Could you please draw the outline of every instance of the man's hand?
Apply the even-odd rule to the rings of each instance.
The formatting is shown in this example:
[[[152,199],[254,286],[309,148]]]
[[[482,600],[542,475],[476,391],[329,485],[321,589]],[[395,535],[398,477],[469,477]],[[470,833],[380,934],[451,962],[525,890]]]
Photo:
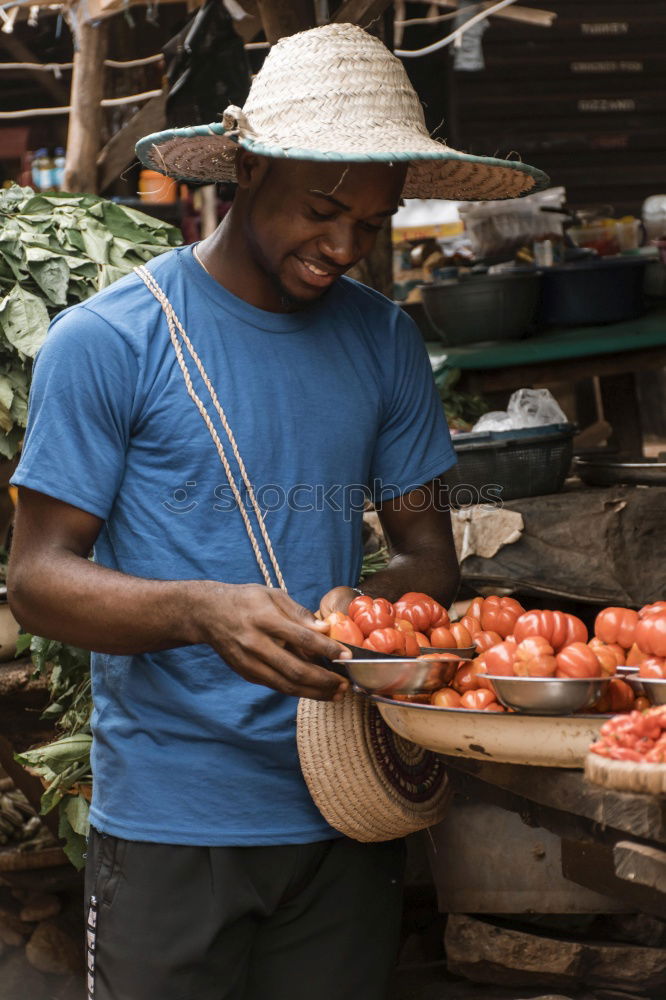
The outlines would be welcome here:
[[[349,658],[351,654],[347,648],[323,634],[324,624],[282,591],[254,584],[236,585],[206,583],[195,586],[193,612],[200,636],[192,641],[207,643],[240,675],[249,681],[264,685],[286,694],[320,700],[340,700],[349,686],[349,681],[315,663],[318,658]]]
[[[324,619],[333,612],[339,612],[347,614],[350,602],[358,595],[357,591],[350,587],[344,586],[339,586],[330,590],[321,598],[319,610],[322,619]]]

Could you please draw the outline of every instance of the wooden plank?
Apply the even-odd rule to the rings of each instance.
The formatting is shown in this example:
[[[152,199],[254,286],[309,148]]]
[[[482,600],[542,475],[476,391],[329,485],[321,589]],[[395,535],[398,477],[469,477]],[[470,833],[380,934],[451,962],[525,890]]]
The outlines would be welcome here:
[[[481,371],[463,370],[461,377],[461,387],[464,391],[485,392],[508,390],[529,386],[540,387],[563,382],[567,383],[596,375],[613,375],[628,371],[652,370],[666,365],[666,346],[614,354],[554,361]],[[593,200],[598,203],[604,202],[603,189]]]
[[[621,879],[656,889],[666,896],[666,852],[642,844],[634,843],[630,841],[620,841],[613,847],[613,855],[616,875]]]
[[[446,758],[449,765],[483,781],[539,804],[591,820],[600,825],[660,843],[666,844],[666,802],[651,796],[616,792],[595,786],[585,781],[582,771],[554,768],[535,768],[525,765],[498,764],[462,758]]]
[[[314,26],[314,10],[312,0],[257,0],[257,5],[267,40],[272,45],[282,37],[287,36]]]
[[[666,894],[653,887],[634,883],[618,876],[615,870],[614,847],[592,841],[586,842],[564,840],[562,843],[562,872],[565,877],[578,884],[623,901],[640,911],[656,916],[662,919],[666,918]]]
[[[135,146],[138,140],[146,135],[163,129],[166,125],[166,95],[165,93],[146,102],[142,107],[119,131],[115,133],[100,152],[97,162],[99,191],[104,192],[107,187],[117,179],[120,175],[135,159]]]
[[[95,26],[85,24],[79,25],[77,35],[78,48],[75,52],[71,92],[69,124],[63,190],[71,192],[97,193],[97,158],[100,146],[100,136],[103,119],[103,111],[100,104],[103,97],[104,63],[107,54],[108,36],[108,21],[103,21]]]
[[[380,19],[391,4],[391,0],[345,0],[332,19],[335,23],[350,23],[357,24],[366,29]]]

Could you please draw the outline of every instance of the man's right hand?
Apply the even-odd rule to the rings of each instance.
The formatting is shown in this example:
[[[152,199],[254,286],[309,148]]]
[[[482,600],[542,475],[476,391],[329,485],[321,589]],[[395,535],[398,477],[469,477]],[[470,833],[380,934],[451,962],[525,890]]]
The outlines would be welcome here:
[[[193,585],[198,593],[194,599],[193,613],[197,637],[192,641],[208,643],[241,677],[286,694],[320,700],[340,700],[350,685],[347,680],[317,664],[319,658],[348,658],[351,654],[347,648],[324,634],[325,625],[281,590],[268,588],[257,584],[234,585],[208,582]]]

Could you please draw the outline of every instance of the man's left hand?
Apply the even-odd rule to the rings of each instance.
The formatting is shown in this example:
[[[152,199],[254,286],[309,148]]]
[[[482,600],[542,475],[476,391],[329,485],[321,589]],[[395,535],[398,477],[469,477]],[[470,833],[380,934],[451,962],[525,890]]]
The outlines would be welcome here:
[[[325,594],[320,601],[319,616],[324,619],[333,612],[341,612],[347,614],[350,602],[358,595],[357,591],[350,587],[344,586],[339,586],[332,589]]]

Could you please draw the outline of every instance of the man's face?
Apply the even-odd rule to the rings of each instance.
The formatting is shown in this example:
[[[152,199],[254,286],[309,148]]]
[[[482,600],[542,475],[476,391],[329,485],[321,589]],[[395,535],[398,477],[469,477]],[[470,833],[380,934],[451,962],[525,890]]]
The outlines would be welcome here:
[[[240,152],[238,166],[239,189],[244,207],[244,232],[255,272],[250,280],[269,285],[279,301],[279,307],[305,305],[319,298],[340,276],[370,252],[384,221],[397,210],[407,165],[361,164],[324,164],[315,162],[270,160]]]

